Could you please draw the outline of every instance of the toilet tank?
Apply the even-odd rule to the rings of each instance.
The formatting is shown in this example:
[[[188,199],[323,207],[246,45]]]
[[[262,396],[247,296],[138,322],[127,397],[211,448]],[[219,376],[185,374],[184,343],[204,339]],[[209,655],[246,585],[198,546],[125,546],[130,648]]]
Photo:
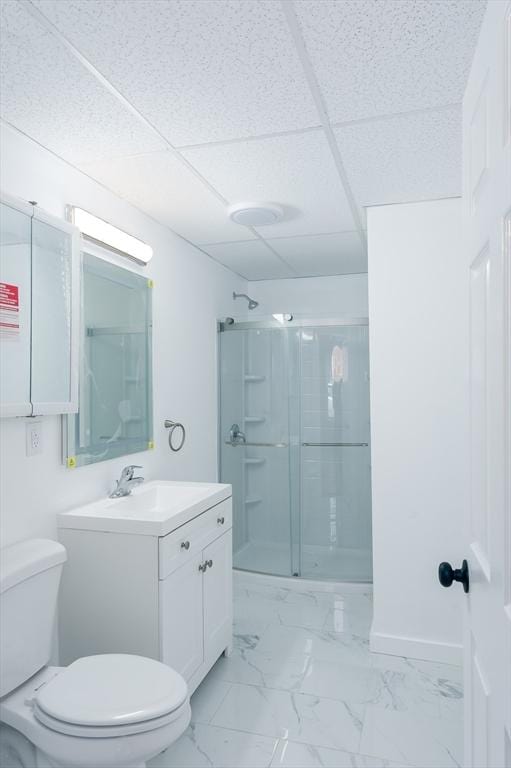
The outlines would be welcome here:
[[[67,557],[65,548],[57,542],[44,539],[31,539],[0,550],[0,697],[4,696],[28,679],[49,662],[51,653],[59,584],[63,564]]]

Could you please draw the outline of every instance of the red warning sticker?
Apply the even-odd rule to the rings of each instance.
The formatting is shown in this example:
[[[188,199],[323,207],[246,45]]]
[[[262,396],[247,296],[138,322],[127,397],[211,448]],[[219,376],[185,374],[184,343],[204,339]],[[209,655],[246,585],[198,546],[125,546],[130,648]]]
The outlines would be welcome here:
[[[19,313],[19,288],[17,285],[0,282],[0,337],[4,339],[14,339],[18,337],[20,332]]]

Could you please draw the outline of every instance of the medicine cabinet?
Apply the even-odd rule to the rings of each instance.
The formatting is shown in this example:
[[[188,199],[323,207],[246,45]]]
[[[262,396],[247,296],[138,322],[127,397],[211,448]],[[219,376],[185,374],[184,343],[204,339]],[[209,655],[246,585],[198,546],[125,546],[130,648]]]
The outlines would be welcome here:
[[[152,280],[85,251],[82,255],[82,324],[80,336],[79,412],[63,419],[64,463],[70,468],[98,462],[153,448],[152,395]]]
[[[51,414],[74,413],[78,408],[78,356],[80,232],[73,225],[43,212],[37,206],[20,201],[3,193],[0,198],[0,416],[29,416]]]

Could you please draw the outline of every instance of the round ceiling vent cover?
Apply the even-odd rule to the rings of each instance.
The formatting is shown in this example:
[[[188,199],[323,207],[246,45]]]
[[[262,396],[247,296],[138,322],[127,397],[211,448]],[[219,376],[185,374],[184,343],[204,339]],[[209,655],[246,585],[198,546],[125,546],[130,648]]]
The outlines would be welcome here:
[[[229,207],[228,212],[229,216],[233,222],[246,226],[253,226],[255,227],[274,224],[282,220],[284,213],[283,209],[278,205],[271,203],[259,203],[245,202],[233,205]]]

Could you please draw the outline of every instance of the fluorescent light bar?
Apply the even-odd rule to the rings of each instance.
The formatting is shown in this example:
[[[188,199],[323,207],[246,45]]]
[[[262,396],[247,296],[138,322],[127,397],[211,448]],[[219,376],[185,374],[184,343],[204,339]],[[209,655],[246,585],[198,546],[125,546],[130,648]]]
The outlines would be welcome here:
[[[79,228],[85,238],[97,244],[108,248],[119,254],[132,259],[140,264],[145,265],[149,262],[153,255],[152,247],[103,220],[78,207],[73,207],[72,211],[74,224]]]

